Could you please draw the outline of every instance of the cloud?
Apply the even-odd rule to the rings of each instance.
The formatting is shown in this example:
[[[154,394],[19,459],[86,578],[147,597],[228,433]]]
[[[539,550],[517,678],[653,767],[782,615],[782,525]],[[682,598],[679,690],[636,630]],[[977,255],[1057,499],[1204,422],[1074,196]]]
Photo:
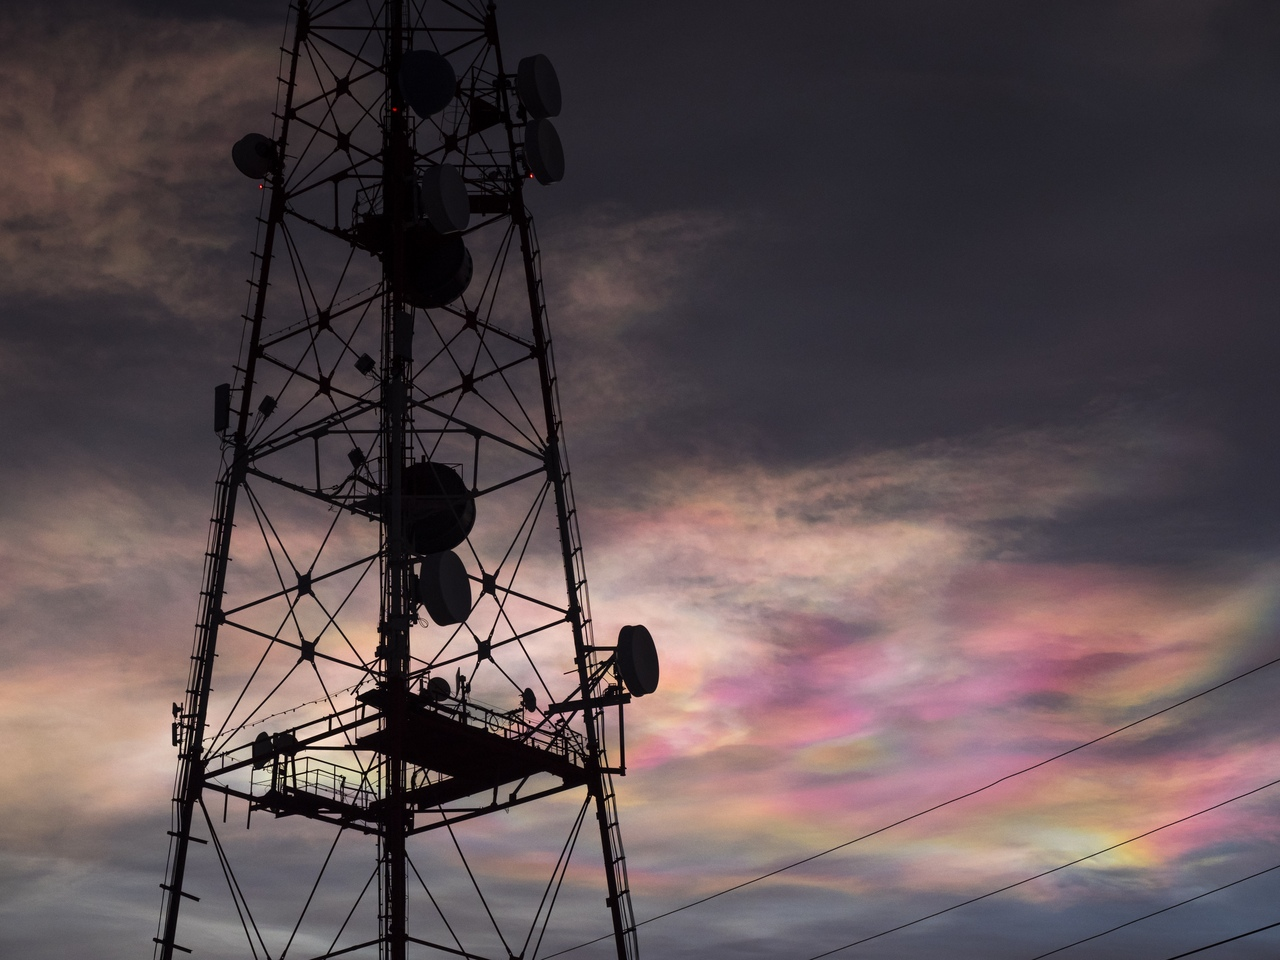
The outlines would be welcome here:
[[[207,503],[194,500],[183,490],[107,468],[63,463],[61,470],[49,473],[11,473],[5,513],[0,517],[0,617],[4,621],[9,665],[25,660],[66,662],[68,655],[95,658],[108,649],[126,658],[168,648],[175,635],[188,637],[204,549]]]
[[[813,57],[813,29],[742,38],[787,56],[859,116],[832,127],[824,100],[775,83],[769,95],[813,114],[772,146],[762,144],[738,42],[671,74],[703,140],[655,109],[679,164],[717,159],[715,192],[698,172],[652,176],[664,199],[641,214],[614,207],[543,221],[548,291],[573,446],[599,640],[636,621],[652,626],[665,658],[662,688],[629,710],[631,776],[619,785],[631,873],[642,916],[655,901],[680,902],[861,833],[1125,723],[1271,655],[1280,601],[1268,560],[1208,552],[1192,529],[1194,565],[1102,563],[1095,529],[1075,525],[1082,514],[1150,512],[1181,528],[1190,475],[1225,449],[1183,423],[1112,409],[1077,427],[1000,428],[1072,416],[1106,373],[1132,390],[1130,371],[1238,362],[1217,345],[1176,358],[1207,326],[1185,312],[1204,304],[1227,325],[1257,289],[1243,223],[1252,223],[1255,149],[1208,89],[1213,124],[1197,126],[1178,84],[1221,59],[1220,4],[1121,4],[1079,45],[1088,69],[1026,54],[1022,28],[990,34],[980,11],[940,33],[878,28],[875,10],[854,31],[876,60],[921,62],[910,97],[831,72],[839,57]],[[208,517],[207,477],[183,493],[190,448],[136,439],[159,381],[176,390],[211,337],[202,324],[151,336],[156,309],[198,321],[226,313],[228,289],[242,292],[257,188],[227,164],[227,146],[248,129],[267,129],[277,34],[221,21],[186,23],[101,12],[71,22],[7,12],[0,69],[8,94],[0,119],[0,287],[13,309],[0,370],[28,425],[10,465],[0,546],[0,612],[6,644],[0,712],[11,737],[0,787],[13,928],[51,930],[57,904],[80,903],[78,939],[102,942],[85,913],[116,914],[126,886],[132,924],[151,927],[173,765],[167,706],[182,691]],[[670,954],[769,955],[896,917],[1028,874],[1219,801],[1266,779],[1275,711],[1265,674],[1057,764],[698,912]],[[1028,909],[994,914],[1005,931],[1062,913],[1062,904],[1188,886],[1274,843],[1275,802],[1265,793],[1014,895]],[[559,840],[543,827],[572,809],[474,824],[476,862],[510,867],[510,882],[534,879],[526,851]],[[956,111],[954,71],[926,64],[950,56],[996,60],[1010,98]],[[298,823],[255,821],[247,845],[273,837],[259,876],[270,890],[278,867],[322,853]],[[670,206],[672,183],[699,202],[825,213],[784,221],[804,242],[785,241],[741,211]],[[594,166],[617,181],[643,123],[602,83],[597,116],[613,118],[623,148]],[[753,431],[819,459],[772,466],[724,453]],[[600,915],[598,857],[585,840],[569,880],[590,918]],[[1066,527],[1088,542],[1090,562],[1067,562],[1044,545]],[[823,157],[856,171],[851,196],[833,194]],[[45,325],[42,313],[71,303],[88,321]],[[367,845],[343,867],[359,883],[372,868]],[[16,932],[13,953],[39,951],[49,937]],[[1110,117],[1102,127],[1061,111],[1050,100]],[[307,540],[311,521],[284,517],[283,535]],[[1162,310],[1150,305],[1146,287],[1182,292]],[[1213,204],[1208,179],[1249,202]],[[170,462],[167,485],[135,454]],[[716,99],[699,93],[698,69],[714,75]],[[1213,148],[1188,165],[1184,137]],[[834,28],[821,41],[843,50],[849,39]],[[241,569],[267,564],[245,544]],[[554,561],[528,573],[554,585]],[[651,945],[679,926],[644,928]],[[161,851],[143,871],[145,837]],[[109,865],[76,882],[94,857]],[[910,446],[902,436],[953,436]],[[1076,218],[1057,230],[1054,209]]]
[[[1274,630],[1278,593],[1269,575],[1035,562],[1024,551],[1039,526],[1103,500],[1129,497],[1194,437],[1152,432],[1142,422],[1102,419],[1089,428],[993,433],[787,468],[695,462],[668,467],[584,508],[597,635],[604,644],[621,623],[645,622],[655,631],[665,660],[662,687],[629,710],[629,778],[620,785],[632,874],[647,897],[677,901],[755,876],[763,869],[842,841],[1103,732],[1220,678]],[[9,727],[21,733],[4,788],[13,844],[23,850],[65,852],[74,841],[44,796],[56,775],[81,819],[74,836],[142,809],[162,808],[172,767],[167,708],[182,683],[208,503],[108,472],[67,470],[56,482],[32,476],[16,486],[3,537],[9,645],[26,653],[3,671]],[[1200,729],[1194,712],[1142,728],[1114,746],[1085,754],[776,881],[779,890],[808,889],[824,897],[957,893],[1038,871],[1252,787],[1268,737],[1262,721],[1228,736]],[[1083,898],[1124,884],[1154,886],[1217,855],[1224,838],[1258,836],[1269,809],[1264,805],[1230,810],[1024,892],[1033,901],[1066,889]],[[82,739],[98,745],[67,776],[46,759]],[[476,862],[499,862],[504,831],[476,841]],[[312,536],[302,518],[286,512],[278,517],[285,538]],[[569,881],[580,893],[599,877],[586,859]],[[250,567],[265,560],[249,537],[242,560]],[[510,835],[527,839],[541,821],[534,817]],[[160,648],[173,653],[169,668],[157,669]]]
[[[6,851],[56,855],[85,860],[102,857],[112,845],[111,827],[147,809],[160,809],[171,785],[173,753],[168,736],[167,697],[181,678],[166,670],[157,670],[153,656],[135,656],[112,647],[96,655],[83,654],[51,662],[7,667],[0,675],[0,716],[10,736],[0,780],[4,813],[0,842]]]
[[[570,332],[575,341],[605,339],[640,323],[681,296],[699,257],[707,255],[735,229],[723,213],[681,209],[629,218],[618,208],[603,208],[572,222],[559,221],[551,246],[556,258],[561,318],[555,323]]]
[[[223,306],[214,292],[224,285],[228,258],[250,207],[231,196],[249,197],[249,185],[230,168],[229,148],[245,122],[269,123],[272,45],[266,34],[230,22],[210,21],[197,24],[146,20],[116,11],[58,26],[37,15],[7,14],[0,75],[8,92],[0,123],[6,133],[0,143],[0,285],[6,292],[58,297],[65,293],[145,294],[172,311],[188,317]],[[237,195],[229,189],[236,178],[245,189]]]
[[[661,689],[630,709],[628,759],[634,775],[621,786],[628,820],[649,840],[637,865],[662,890],[681,885],[687,897],[739,881],[774,863],[838,843],[1089,739],[1223,678],[1275,629],[1278,592],[1270,577],[1229,567],[1213,572],[1034,562],[1021,552],[1038,525],[1130,490],[1181,437],[1151,442],[1140,424],[1103,422],[1090,429],[999,434],[883,452],[816,466],[778,469],[685,465],[587,515],[588,538],[600,540],[591,565],[596,624],[645,621],[657,637],[665,668]],[[1266,782],[1257,772],[1268,738],[1260,728],[1221,737],[1232,707],[1230,695],[1165,719],[874,843],[877,882],[909,889],[969,889],[1079,856]],[[1254,830],[1258,816],[1219,815],[1083,868],[1105,881],[1119,870],[1147,869],[1143,883],[1164,883],[1161,867],[1194,862],[1226,832]],[[782,881],[861,889],[869,868],[859,850],[856,870],[842,857]],[[717,849],[714,865],[696,851]]]
[[[547,233],[546,255],[556,261],[555,275],[547,277],[550,321],[567,375],[559,383],[566,409],[582,415],[574,417],[574,438],[595,428],[620,429],[643,413],[688,401],[698,384],[678,381],[652,365],[647,341],[663,328],[665,313],[688,301],[703,270],[722,253],[722,247],[738,227],[722,213],[706,210],[672,210],[636,216],[617,208],[600,208],[575,218],[558,219]]]

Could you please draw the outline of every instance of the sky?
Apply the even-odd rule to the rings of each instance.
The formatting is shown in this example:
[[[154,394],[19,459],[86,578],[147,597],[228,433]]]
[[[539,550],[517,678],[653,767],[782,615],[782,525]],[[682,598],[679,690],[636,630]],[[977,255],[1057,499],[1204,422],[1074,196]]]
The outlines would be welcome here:
[[[601,623],[647,623],[663,657],[662,687],[628,710],[628,769],[618,794],[635,910],[642,921],[887,825],[1118,728],[1280,656],[1279,412],[1280,7],[1266,0],[1113,0],[1105,2],[610,3],[510,0],[498,6],[505,49],[551,56],[565,92],[566,180],[532,192],[593,605]],[[31,958],[146,956],[158,914],[173,773],[169,706],[183,690],[219,452],[208,422],[212,386],[229,378],[238,344],[259,193],[230,166],[229,145],[270,121],[284,5],[228,1],[4,4],[0,5],[0,376],[5,413],[0,482],[0,953]],[[806,960],[1231,801],[1114,851],[834,955],[849,958],[1032,958],[1280,863],[1280,786],[1233,799],[1279,779],[1280,665],[986,791],[709,903],[639,927],[645,956]],[[1277,921],[1278,870],[1062,953],[1063,957],[1159,959]],[[606,932],[607,914],[574,906],[546,942],[559,950]],[[1204,954],[1242,960],[1275,956],[1278,930]],[[568,884],[588,891],[602,879],[589,849]]]

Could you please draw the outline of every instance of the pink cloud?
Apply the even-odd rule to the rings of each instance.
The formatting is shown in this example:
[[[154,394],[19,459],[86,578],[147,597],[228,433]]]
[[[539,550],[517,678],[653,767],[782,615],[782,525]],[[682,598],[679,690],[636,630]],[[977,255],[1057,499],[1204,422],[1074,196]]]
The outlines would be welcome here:
[[[275,38],[228,22],[148,22],[117,12],[71,23],[55,35],[34,18],[8,17],[3,52],[7,128],[23,132],[0,143],[0,217],[9,227],[0,238],[0,282],[7,291],[57,295],[66,292],[150,293],[182,315],[225,313],[224,279],[208,263],[208,254],[224,251],[237,234],[219,212],[224,206],[187,203],[214,184],[228,185],[237,177],[229,162],[229,147],[252,116],[269,131]],[[245,191],[257,189],[239,177]]]
[[[1069,457],[1035,459],[1050,443],[977,445],[962,456],[952,483],[925,450],[808,471],[680,474],[660,501],[596,514],[611,534],[593,566],[596,597],[657,613],[651,622],[665,658],[663,688],[632,708],[628,815],[648,826],[647,803],[679,812],[660,827],[675,837],[654,851],[660,874],[706,873],[706,862],[682,854],[695,835],[710,834],[723,853],[715,882],[734,883],[738,864],[801,855],[856,835],[1045,758],[1213,683],[1274,627],[1277,589],[1267,576],[1019,562],[1003,558],[984,521],[998,515],[1030,519],[1109,494],[1110,437],[1091,445],[1081,436]],[[1247,736],[1220,746],[1191,709],[1010,783],[870,845],[904,887],[936,886],[951,864],[949,889],[1079,856],[1253,786],[1267,743]],[[1219,841],[1224,822],[1244,826],[1234,812],[1172,831],[1084,869],[1102,872],[1180,862]],[[865,509],[876,491],[894,488],[913,504],[911,522]],[[968,485],[965,474],[1007,476],[1010,457],[1021,473],[1016,487]]]

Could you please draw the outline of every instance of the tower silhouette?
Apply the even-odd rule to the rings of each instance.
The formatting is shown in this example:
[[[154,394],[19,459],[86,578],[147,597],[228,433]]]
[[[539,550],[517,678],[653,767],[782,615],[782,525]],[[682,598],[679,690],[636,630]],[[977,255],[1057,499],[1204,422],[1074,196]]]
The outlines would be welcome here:
[[[180,751],[156,956],[351,957],[456,957],[534,960],[561,896],[608,909],[618,960],[638,956],[612,777],[624,773],[623,710],[631,698],[656,689],[659,664],[647,629],[626,625],[612,644],[596,645],[565,448],[534,226],[525,190],[561,179],[565,166],[555,126],[561,95],[553,65],[541,54],[505,64],[493,8],[466,0],[299,0],[289,11],[272,136],[250,133],[232,150],[235,166],[263,187],[257,245],[235,380],[216,389],[214,419],[222,454],[186,697],[173,708],[173,743]],[[570,859],[593,812],[603,855],[603,885]]]

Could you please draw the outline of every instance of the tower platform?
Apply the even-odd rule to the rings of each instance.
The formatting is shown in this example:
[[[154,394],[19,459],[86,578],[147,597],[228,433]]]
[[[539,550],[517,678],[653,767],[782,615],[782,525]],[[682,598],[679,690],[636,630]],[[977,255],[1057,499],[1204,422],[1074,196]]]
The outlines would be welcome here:
[[[443,777],[411,787],[405,798],[421,811],[544,773],[554,775],[570,786],[587,782],[586,749],[579,735],[566,729],[548,729],[531,725],[511,713],[501,713],[473,703],[435,702],[420,694],[410,694],[405,709],[403,755],[408,762]],[[385,727],[357,738],[357,746],[385,753],[391,731]],[[363,693],[358,699],[386,714],[387,693],[382,689]]]

